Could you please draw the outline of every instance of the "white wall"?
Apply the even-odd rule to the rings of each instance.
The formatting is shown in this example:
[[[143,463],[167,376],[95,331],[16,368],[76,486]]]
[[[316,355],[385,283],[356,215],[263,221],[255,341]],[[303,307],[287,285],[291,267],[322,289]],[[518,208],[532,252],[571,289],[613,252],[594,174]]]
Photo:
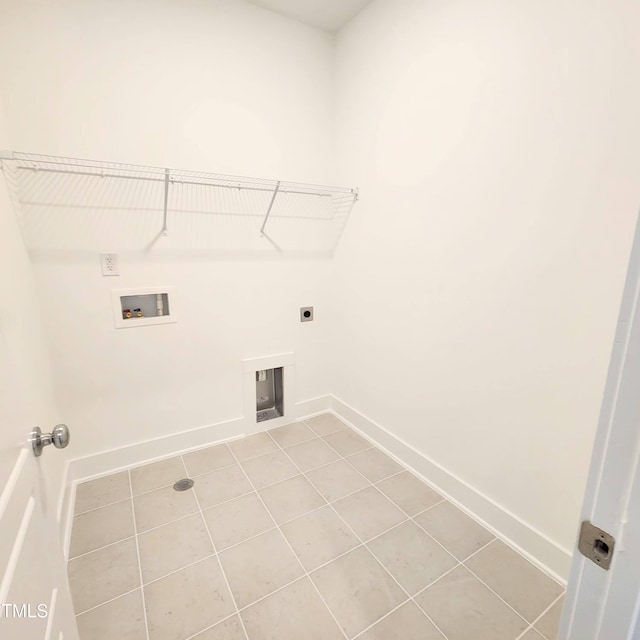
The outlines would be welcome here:
[[[334,265],[336,372],[331,390],[342,400],[368,416],[568,551],[573,544],[640,195],[640,91],[636,82],[640,51],[636,31],[640,16],[637,3],[604,1],[572,2],[493,0],[377,0],[339,34],[337,44],[337,153],[343,182],[359,184],[362,196],[340,246]]]
[[[238,0],[175,0],[128,2],[65,0],[54,3],[36,0],[17,3],[4,0],[1,4],[0,75],[7,100],[5,111],[15,150],[304,181],[330,183],[332,45],[330,36]],[[216,251],[171,246],[149,252],[130,250],[120,255],[120,278],[101,278],[97,251],[115,249],[108,244],[110,221],[105,214],[98,222],[105,231],[105,246],[83,251],[81,240],[74,251],[42,250],[31,253],[52,351],[57,396],[62,414],[73,430],[74,457],[243,416],[241,359],[292,351],[297,355],[299,400],[326,394],[324,322],[326,261],[301,256],[282,258],[263,239],[262,249],[243,253],[234,245],[218,251],[225,238],[212,238]],[[181,302],[178,324],[117,331],[113,326],[109,289],[174,284]],[[63,215],[49,219],[52,238],[82,239]],[[315,304],[317,321],[307,324],[298,323],[298,307]],[[256,242],[259,221],[247,231]]]

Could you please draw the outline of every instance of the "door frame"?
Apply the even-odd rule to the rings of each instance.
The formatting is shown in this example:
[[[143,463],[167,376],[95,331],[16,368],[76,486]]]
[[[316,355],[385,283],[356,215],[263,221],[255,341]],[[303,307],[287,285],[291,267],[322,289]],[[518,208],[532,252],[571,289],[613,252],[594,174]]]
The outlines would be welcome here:
[[[607,571],[587,559],[578,551],[576,542],[559,634],[560,640],[640,640],[638,620],[640,604],[640,217],[637,222],[598,424],[580,521],[588,520],[614,537],[615,543],[611,568]]]

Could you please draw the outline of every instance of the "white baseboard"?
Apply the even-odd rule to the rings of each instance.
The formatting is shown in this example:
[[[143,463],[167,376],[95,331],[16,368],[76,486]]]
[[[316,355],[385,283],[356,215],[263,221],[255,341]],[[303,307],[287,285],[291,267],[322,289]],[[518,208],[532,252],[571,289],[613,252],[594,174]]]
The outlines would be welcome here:
[[[428,484],[539,567],[546,573],[565,587],[571,564],[572,554],[532,526],[419,451],[344,402],[332,396],[331,409],[334,414],[419,476]]]
[[[304,418],[312,417],[314,415],[326,412],[333,407],[333,396],[329,395],[325,395],[299,402],[296,405],[296,411],[295,415],[297,420]]]

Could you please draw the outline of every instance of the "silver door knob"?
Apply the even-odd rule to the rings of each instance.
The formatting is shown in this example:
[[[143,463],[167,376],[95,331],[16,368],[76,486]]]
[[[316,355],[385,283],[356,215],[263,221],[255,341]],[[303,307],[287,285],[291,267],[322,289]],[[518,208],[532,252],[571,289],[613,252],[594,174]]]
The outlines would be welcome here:
[[[30,439],[35,457],[41,456],[44,447],[53,444],[56,448],[61,449],[68,446],[70,439],[70,433],[67,425],[60,424],[55,427],[51,433],[43,434],[38,426],[34,428],[30,435]]]

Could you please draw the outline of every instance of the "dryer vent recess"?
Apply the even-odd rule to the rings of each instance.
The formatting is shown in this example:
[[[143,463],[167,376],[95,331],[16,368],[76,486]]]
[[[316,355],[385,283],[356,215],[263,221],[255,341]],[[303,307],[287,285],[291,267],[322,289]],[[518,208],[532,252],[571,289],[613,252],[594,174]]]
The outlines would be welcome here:
[[[284,414],[284,400],[283,367],[256,371],[256,421],[261,422],[282,417]]]
[[[301,307],[300,310],[300,322],[308,322],[313,321],[314,317],[314,312],[313,307]]]

